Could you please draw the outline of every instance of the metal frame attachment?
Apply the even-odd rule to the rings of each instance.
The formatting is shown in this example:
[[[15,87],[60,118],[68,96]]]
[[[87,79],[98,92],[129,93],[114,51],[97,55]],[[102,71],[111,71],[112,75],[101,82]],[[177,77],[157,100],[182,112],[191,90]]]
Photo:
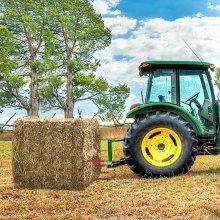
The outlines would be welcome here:
[[[113,168],[119,166],[121,166],[127,163],[128,162],[124,159],[126,158],[122,158],[118,161],[114,161],[113,159],[113,155],[112,148],[114,142],[124,142],[124,139],[109,139],[108,142],[108,158],[107,162],[106,160],[97,160],[95,159],[91,160],[87,160],[87,162],[96,163],[100,163],[100,166],[106,166],[108,168]]]
[[[113,161],[113,159],[112,146],[114,142],[124,142],[124,139],[109,139],[108,142],[108,155],[107,168],[111,168],[119,166],[121,166],[127,163],[128,162],[124,159],[126,158],[122,158],[118,161]]]

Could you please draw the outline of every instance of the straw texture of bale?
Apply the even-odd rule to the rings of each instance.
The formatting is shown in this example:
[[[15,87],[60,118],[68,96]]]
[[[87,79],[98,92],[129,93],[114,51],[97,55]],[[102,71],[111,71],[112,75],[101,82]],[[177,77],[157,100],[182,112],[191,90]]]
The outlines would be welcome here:
[[[15,186],[19,188],[40,188],[63,189],[83,189],[99,176],[100,172],[100,166],[97,164],[87,162],[87,160],[94,159],[100,159],[99,125],[97,121],[93,119],[59,119],[42,119],[25,117],[17,120],[15,127],[15,138],[13,142],[13,174]]]

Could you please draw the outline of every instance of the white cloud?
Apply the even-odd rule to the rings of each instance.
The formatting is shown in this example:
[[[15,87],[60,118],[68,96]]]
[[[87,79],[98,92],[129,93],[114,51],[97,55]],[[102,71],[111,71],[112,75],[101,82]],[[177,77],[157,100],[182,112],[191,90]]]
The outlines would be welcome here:
[[[203,16],[204,15],[200,12],[197,13],[193,16],[198,17],[199,17],[199,18]]]
[[[129,33],[127,32],[131,30],[132,30],[136,27],[137,21],[137,20],[133,18],[129,18],[124,16],[119,16],[115,17],[110,17],[104,18],[105,25],[109,28],[110,28],[112,32],[111,33],[115,35],[121,35]]]
[[[127,100],[136,100],[137,98],[137,96],[133,94],[131,94],[128,98]]]
[[[220,4],[218,5],[214,5],[210,2],[208,2],[208,8],[212,10],[216,10],[220,11]]]
[[[132,30],[131,30],[128,38],[115,36],[110,46],[98,54],[98,56],[101,60],[103,65],[99,68],[98,73],[111,81],[118,82],[123,82],[131,84],[135,82],[139,84],[147,83],[145,79],[139,78],[138,71],[138,67],[141,62],[152,59],[161,60],[198,60],[186,45],[183,40],[184,38],[187,42],[203,61],[209,61],[214,63],[218,66],[220,66],[220,51],[217,49],[220,48],[220,31],[219,27],[220,21],[220,17],[200,17],[186,17],[177,19],[173,21],[169,21],[159,18],[144,20],[140,21],[138,25]]]
[[[105,15],[120,15],[121,13],[121,11],[119,10],[112,10],[112,8],[114,8],[119,4],[120,0],[93,0],[92,3],[94,8],[98,14]]]

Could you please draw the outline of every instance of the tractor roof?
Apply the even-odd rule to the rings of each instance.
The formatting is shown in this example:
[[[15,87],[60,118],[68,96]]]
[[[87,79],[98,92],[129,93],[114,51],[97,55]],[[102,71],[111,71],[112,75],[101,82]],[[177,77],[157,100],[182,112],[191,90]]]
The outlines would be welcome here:
[[[208,62],[194,61],[166,61],[160,60],[162,61],[153,60],[155,61],[147,61],[142,63],[147,63],[153,65],[178,65],[183,66],[181,65],[194,66],[209,66],[213,63]]]
[[[184,68],[201,69],[205,69],[209,68],[213,69],[214,67],[214,65],[213,64],[209,62],[193,61],[147,61],[141,63],[139,68],[140,72],[140,76],[145,75],[150,72],[149,71],[159,68]]]

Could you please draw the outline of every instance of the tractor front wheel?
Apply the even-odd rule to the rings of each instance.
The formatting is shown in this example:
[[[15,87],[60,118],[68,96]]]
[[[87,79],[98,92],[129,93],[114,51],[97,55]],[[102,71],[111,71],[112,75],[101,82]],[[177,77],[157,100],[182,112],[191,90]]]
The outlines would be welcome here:
[[[139,176],[144,177],[168,177],[185,173],[187,173],[195,161],[198,149],[198,142],[194,131],[189,123],[183,118],[175,113],[162,111],[155,111],[138,117],[129,129],[126,135],[124,145],[124,154],[129,167]]]

